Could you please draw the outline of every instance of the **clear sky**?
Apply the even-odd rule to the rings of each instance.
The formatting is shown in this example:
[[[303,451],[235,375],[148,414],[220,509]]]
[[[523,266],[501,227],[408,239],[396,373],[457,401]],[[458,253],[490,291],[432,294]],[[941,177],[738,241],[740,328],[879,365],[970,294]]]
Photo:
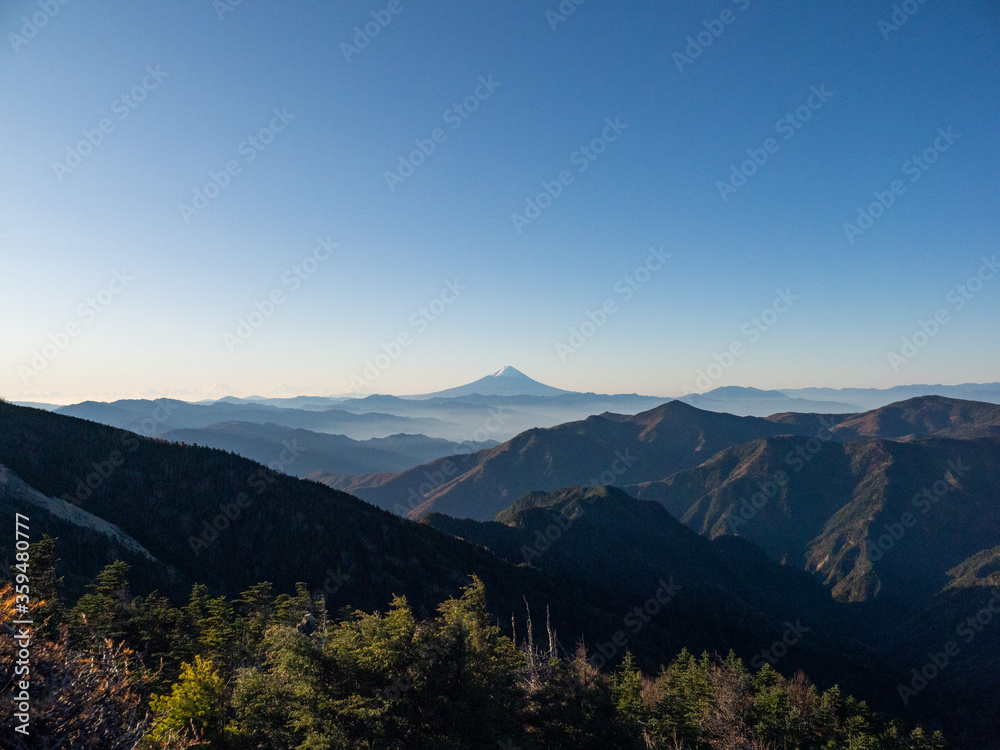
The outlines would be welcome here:
[[[426,392],[468,382],[508,363],[549,384],[567,389],[671,395],[729,384],[774,388],[1000,381],[1000,274],[980,259],[998,253],[1000,147],[1000,7],[992,0],[822,3],[715,0],[690,3],[368,1],[193,0],[165,3],[11,0],[0,5],[0,393],[16,400],[68,401],[117,397]]]

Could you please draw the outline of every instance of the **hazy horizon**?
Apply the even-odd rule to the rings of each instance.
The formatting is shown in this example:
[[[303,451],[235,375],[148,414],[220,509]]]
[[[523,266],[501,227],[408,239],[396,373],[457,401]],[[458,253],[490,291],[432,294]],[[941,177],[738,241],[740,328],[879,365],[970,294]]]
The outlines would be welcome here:
[[[358,393],[325,391],[305,392],[285,386],[270,391],[263,389],[236,392],[219,385],[208,391],[183,391],[163,392],[155,391],[133,392],[89,392],[40,398],[20,398],[0,393],[1,397],[13,402],[30,402],[69,405],[89,400],[108,402],[126,399],[148,399],[169,398],[186,401],[216,400],[227,397],[244,398],[287,398],[299,396],[323,398],[363,398],[370,395],[386,395],[400,397],[419,396],[467,384],[490,374],[486,373],[460,382],[443,380],[436,386],[424,391],[413,390],[396,392],[376,391],[369,393]],[[539,381],[544,384],[575,392],[614,395],[634,394],[639,396],[668,399],[679,398],[689,394],[683,392],[669,393],[648,393],[618,390],[596,390],[592,388],[570,388],[558,383]],[[724,385],[779,391],[794,391],[811,388],[837,390],[876,388],[875,386],[832,386],[820,384],[810,384],[770,388],[739,383],[728,383],[692,393],[704,393]],[[896,387],[946,386],[981,385],[1000,381],[958,381],[937,383],[899,383],[876,390],[886,390]],[[530,373],[522,371],[526,375],[537,381]]]

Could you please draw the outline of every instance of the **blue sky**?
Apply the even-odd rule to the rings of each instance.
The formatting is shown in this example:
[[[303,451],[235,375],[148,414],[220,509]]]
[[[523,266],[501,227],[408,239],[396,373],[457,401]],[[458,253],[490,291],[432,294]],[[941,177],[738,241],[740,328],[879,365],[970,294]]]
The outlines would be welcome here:
[[[418,393],[461,384],[508,363],[551,385],[577,390],[673,395],[727,384],[774,388],[1000,381],[1000,275],[980,259],[997,253],[1000,11],[994,1],[897,3],[906,22],[892,29],[893,3],[695,2],[579,3],[342,2],[189,1],[159,5],[19,0],[0,4],[0,320],[0,395],[20,400],[350,392]],[[879,193],[888,204],[862,233],[845,230]],[[535,214],[524,213],[545,188],[557,195]]]

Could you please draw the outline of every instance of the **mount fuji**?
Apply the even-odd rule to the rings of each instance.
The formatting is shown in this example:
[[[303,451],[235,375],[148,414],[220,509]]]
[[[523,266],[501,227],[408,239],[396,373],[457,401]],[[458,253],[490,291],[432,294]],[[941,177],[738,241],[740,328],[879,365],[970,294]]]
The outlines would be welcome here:
[[[423,394],[409,397],[418,399],[441,398],[451,398],[475,395],[490,396],[556,396],[575,393],[543,384],[527,376],[512,366],[505,366],[494,372],[468,384],[428,394]]]

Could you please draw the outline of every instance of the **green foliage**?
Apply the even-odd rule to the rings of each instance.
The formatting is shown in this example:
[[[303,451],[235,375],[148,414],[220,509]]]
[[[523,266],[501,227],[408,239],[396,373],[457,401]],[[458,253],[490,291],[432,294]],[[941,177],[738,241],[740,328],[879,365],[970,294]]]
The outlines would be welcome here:
[[[387,748],[481,747],[517,734],[516,710],[521,700],[516,671],[523,660],[515,645],[488,622],[483,585],[475,580],[462,597],[442,603],[437,619],[418,624],[406,600],[398,596],[386,614],[353,612],[339,623],[309,637],[285,625],[270,630],[265,641],[266,657],[262,666],[241,672],[234,690],[237,735],[251,746],[310,748],[330,747]]]
[[[190,731],[194,736],[203,738],[209,742],[217,742],[222,738],[225,716],[224,696],[225,688],[223,680],[213,668],[211,661],[196,656],[194,664],[182,663],[180,680],[172,686],[170,695],[154,695],[149,704],[156,717],[146,738],[156,744],[166,744]]]
[[[36,634],[40,636],[52,636],[56,634],[60,625],[64,623],[65,609],[62,605],[62,591],[64,579],[57,575],[56,568],[55,545],[57,540],[46,535],[31,544],[31,565],[32,597],[35,603],[33,618],[36,624]]]
[[[330,622],[302,585],[292,594],[273,595],[270,583],[255,585],[236,598],[213,597],[204,586],[193,586],[188,604],[179,609],[157,594],[133,598],[129,592],[127,564],[113,563],[102,571],[88,594],[62,616],[76,628],[76,648],[95,653],[115,646],[137,657],[132,690],[147,695],[152,712],[143,729],[146,746],[160,748],[200,746],[225,750],[264,748],[279,750],[426,750],[502,747],[526,750],[622,748],[626,750],[764,748],[787,750],[943,750],[943,737],[904,729],[834,687],[821,692],[800,674],[788,679],[766,666],[753,674],[732,652],[725,659],[683,651],[654,677],[643,675],[630,652],[615,672],[603,673],[592,667],[582,646],[571,657],[540,651],[534,643],[516,644],[498,629],[487,610],[484,584],[475,577],[459,597],[444,601],[433,619],[418,621],[405,597],[396,597],[386,612],[345,611],[338,622]]]
[[[650,722],[651,732],[660,737],[676,737],[685,744],[693,745],[704,731],[703,720],[709,710],[713,693],[708,677],[711,667],[708,655],[704,654],[699,663],[685,648],[668,667],[662,669],[655,685],[656,700]]]
[[[94,591],[80,598],[75,609],[77,622],[82,622],[91,636],[102,640],[107,639],[116,644],[130,639],[132,632],[129,626],[135,608],[129,588],[127,576],[129,567],[124,561],[115,561],[102,570],[98,575],[95,583],[89,587]]]
[[[637,724],[644,722],[646,712],[642,697],[642,674],[636,667],[634,657],[628,651],[615,676],[613,692],[616,709],[619,715],[629,722]]]

